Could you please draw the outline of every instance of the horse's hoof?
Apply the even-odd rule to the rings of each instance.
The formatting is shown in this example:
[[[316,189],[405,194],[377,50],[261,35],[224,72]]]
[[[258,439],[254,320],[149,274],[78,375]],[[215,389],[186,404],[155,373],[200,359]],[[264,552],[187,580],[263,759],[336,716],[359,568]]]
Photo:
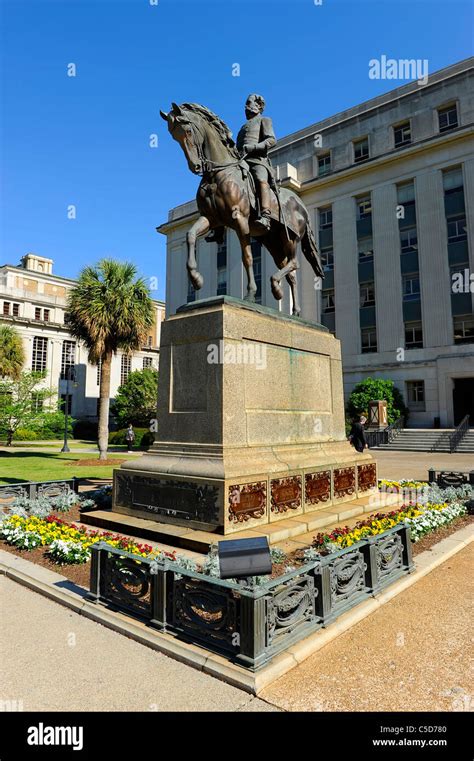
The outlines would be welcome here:
[[[191,276],[191,281],[193,286],[195,290],[199,290],[203,287],[204,280],[203,276],[199,273],[195,275]]]
[[[247,301],[248,302],[255,303],[255,292],[251,291],[245,295],[243,300]]]
[[[282,289],[276,280],[271,279],[271,290],[273,295],[275,299],[280,300],[283,298],[283,291]]]
[[[293,309],[292,313],[294,317],[295,316],[300,317],[301,311],[302,310],[297,310]]]

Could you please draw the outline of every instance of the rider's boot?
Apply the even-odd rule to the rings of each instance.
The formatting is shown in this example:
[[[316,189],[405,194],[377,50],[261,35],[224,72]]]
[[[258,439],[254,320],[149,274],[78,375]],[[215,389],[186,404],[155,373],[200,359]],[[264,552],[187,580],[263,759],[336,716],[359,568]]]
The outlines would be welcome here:
[[[260,202],[260,216],[255,220],[255,224],[257,225],[265,231],[269,231],[271,223],[271,197],[270,186],[268,182],[260,181],[258,184],[259,188]]]

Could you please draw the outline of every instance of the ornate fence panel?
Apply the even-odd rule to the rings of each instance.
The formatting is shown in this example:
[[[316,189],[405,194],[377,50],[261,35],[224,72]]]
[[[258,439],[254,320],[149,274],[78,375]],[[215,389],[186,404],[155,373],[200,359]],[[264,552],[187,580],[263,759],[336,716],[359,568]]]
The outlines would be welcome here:
[[[89,599],[106,603],[148,623],[160,631],[165,631],[219,653],[252,670],[257,670],[268,662],[278,653],[336,619],[339,615],[413,569],[409,528],[402,524],[393,529],[311,562],[280,577],[255,586],[207,576],[189,571],[168,560],[156,561],[132,555],[101,542],[92,546],[91,581]]]
[[[72,491],[77,493],[79,486],[79,479],[75,477],[59,481],[25,482],[0,485],[0,511],[7,512],[17,497],[25,497],[32,499],[39,497],[56,497],[62,494],[67,494]]]

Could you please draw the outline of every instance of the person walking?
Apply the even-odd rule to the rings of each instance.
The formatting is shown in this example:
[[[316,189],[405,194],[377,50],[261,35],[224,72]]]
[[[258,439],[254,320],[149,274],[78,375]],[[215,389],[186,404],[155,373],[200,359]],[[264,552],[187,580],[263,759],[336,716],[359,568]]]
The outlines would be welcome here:
[[[130,452],[132,451],[132,447],[135,439],[135,433],[134,433],[132,424],[129,424],[125,437],[127,445],[127,451]]]
[[[359,452],[363,452],[365,448],[368,448],[368,444],[365,435],[362,420],[363,419],[365,423],[366,418],[361,418],[358,416],[353,419],[352,426],[349,435],[348,439],[352,446]]]

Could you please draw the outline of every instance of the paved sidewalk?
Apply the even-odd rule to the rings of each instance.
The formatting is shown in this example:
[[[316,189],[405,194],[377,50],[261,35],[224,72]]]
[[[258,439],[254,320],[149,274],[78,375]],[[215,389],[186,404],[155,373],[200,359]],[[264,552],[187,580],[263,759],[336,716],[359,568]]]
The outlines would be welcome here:
[[[429,467],[433,467],[436,470],[462,471],[468,472],[474,468],[474,454],[469,454],[416,452],[381,450],[374,449],[369,451],[378,464],[378,478],[397,480],[402,478],[422,480],[427,480]]]
[[[1,613],[0,638],[0,661],[2,665],[2,682],[0,700],[22,701],[24,711],[246,711],[274,711],[279,710],[263,701],[95,623],[5,577],[0,575]]]
[[[472,625],[474,590],[472,568],[474,549],[472,543],[380,609],[313,655],[262,692],[260,697],[288,711],[474,711],[472,658],[473,644]]]

